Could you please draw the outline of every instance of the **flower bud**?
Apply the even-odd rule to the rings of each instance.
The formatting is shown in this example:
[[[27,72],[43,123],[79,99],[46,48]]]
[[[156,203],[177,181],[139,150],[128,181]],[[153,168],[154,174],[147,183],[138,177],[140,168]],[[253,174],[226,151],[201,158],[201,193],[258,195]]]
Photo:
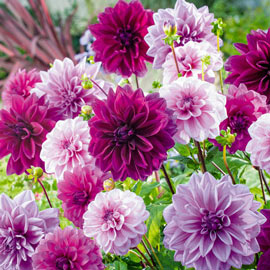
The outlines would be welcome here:
[[[110,179],[105,180],[103,184],[104,190],[107,191],[113,190],[115,188],[115,184],[113,180],[111,179],[113,178],[108,178]]]
[[[92,111],[92,107],[88,105],[84,105],[83,107],[82,105],[81,112],[82,114],[90,116],[88,115],[91,115]]]
[[[177,27],[175,23],[171,21],[168,21],[164,23],[163,28],[165,34],[169,37],[176,35],[177,31]]]
[[[88,79],[88,80],[83,81],[81,84],[84,89],[88,90],[92,88],[93,88],[93,84],[91,80]]]
[[[42,177],[43,175],[43,169],[39,167],[35,167],[33,170],[33,176],[38,179]]]

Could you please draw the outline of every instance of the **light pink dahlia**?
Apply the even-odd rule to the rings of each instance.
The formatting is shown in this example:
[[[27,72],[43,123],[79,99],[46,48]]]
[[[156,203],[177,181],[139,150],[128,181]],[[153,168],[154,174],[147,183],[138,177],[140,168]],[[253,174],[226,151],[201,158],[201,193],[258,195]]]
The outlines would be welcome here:
[[[85,73],[89,78],[94,79],[97,84],[104,82],[95,79],[99,71],[101,63],[96,63],[91,65],[87,65],[85,60],[76,65],[69,58],[65,58],[63,61],[55,60],[52,67],[47,72],[43,71],[40,72],[42,82],[37,84],[35,89],[31,90],[40,96],[46,94],[46,97],[49,102],[50,107],[58,108],[58,113],[63,117],[61,119],[74,118],[80,114],[81,108],[84,104],[90,105],[94,95],[98,94],[99,97],[105,98],[106,96],[94,85],[92,89],[84,89],[82,86],[82,77]]]
[[[250,158],[253,165],[255,166],[259,166],[261,169],[266,170],[267,173],[270,173],[270,112],[259,117],[256,122],[255,122],[249,127],[248,131],[251,138],[246,147],[246,151],[251,154]]]
[[[11,107],[12,103],[12,97],[13,95],[17,95],[21,96],[25,99],[26,98],[30,95],[30,91],[35,87],[36,83],[41,82],[40,76],[39,72],[34,69],[27,71],[24,68],[23,70],[19,70],[13,75],[8,80],[2,93],[2,98],[4,106],[6,109]]]
[[[179,261],[188,268],[194,267],[197,270],[228,270],[232,267],[241,268],[242,264],[251,264],[254,259],[254,254],[261,250],[256,239],[260,231],[260,225],[266,221],[265,217],[256,210],[261,206],[259,202],[255,201],[247,186],[243,185],[233,185],[228,175],[224,176],[221,180],[217,180],[209,173],[197,175],[193,174],[188,184],[184,184],[178,185],[176,193],[173,197],[173,203],[164,209],[164,217],[167,224],[164,231],[164,243],[165,247],[175,251],[174,260]]]
[[[175,81],[171,84],[163,87],[160,90],[161,96],[165,98],[167,102],[168,108],[172,109],[176,118],[176,123],[178,130],[174,137],[176,141],[183,144],[187,144],[191,138],[192,138],[198,141],[202,141],[208,138],[214,138],[219,135],[219,125],[227,116],[225,107],[226,97],[216,92],[215,86],[211,83],[205,82],[193,77],[187,78],[182,77]]]
[[[94,201],[89,204],[88,210],[83,217],[85,221],[84,224],[84,234],[89,237],[94,237],[105,253],[109,252],[118,255],[125,255],[129,249],[137,246],[141,241],[143,235],[147,232],[147,228],[144,222],[148,217],[149,213],[146,209],[143,199],[134,193],[129,191],[122,191],[118,189],[112,189],[114,190],[104,193],[99,193],[96,197]]]
[[[215,79],[215,75],[214,71],[218,71],[222,68],[223,62],[221,53],[218,53],[216,48],[211,45],[210,43],[205,41],[200,43],[189,41],[185,46],[179,47],[175,49],[176,56],[181,75],[185,77],[195,77],[201,79],[202,77],[202,59],[206,56],[210,56],[210,65],[206,66],[204,64],[205,81],[212,83],[214,83]],[[178,79],[178,73],[176,67],[174,58],[172,52],[167,55],[166,60],[162,67],[164,69],[163,76],[163,84],[168,84]]]
[[[165,61],[167,54],[171,52],[171,49],[169,45],[165,44],[164,40],[163,40],[166,36],[163,29],[164,23],[168,22],[177,25],[177,34],[180,35],[180,42],[175,42],[174,45],[176,47],[180,46],[184,46],[187,42],[192,41],[199,43],[203,41],[207,41],[211,43],[216,48],[216,36],[212,32],[212,26],[211,24],[214,20],[214,15],[211,13],[209,13],[208,7],[205,6],[199,9],[196,8],[194,4],[186,2],[185,0],[178,0],[175,5],[174,9],[169,8],[165,9],[159,9],[157,13],[153,15],[155,25],[149,27],[148,30],[149,33],[145,36],[145,40],[148,44],[150,48],[147,52],[148,55],[154,57],[153,67],[157,69],[162,67],[162,65]]]
[[[77,166],[82,167],[92,162],[92,158],[88,152],[88,146],[90,142],[90,137],[88,124],[85,120],[84,122],[81,117],[77,117],[74,119],[70,119],[62,120],[57,122],[54,128],[51,132],[47,134],[47,139],[42,145],[42,149],[40,155],[41,159],[45,162],[45,169],[47,173],[55,173],[57,179],[62,178],[64,171],[68,171],[72,172]]]

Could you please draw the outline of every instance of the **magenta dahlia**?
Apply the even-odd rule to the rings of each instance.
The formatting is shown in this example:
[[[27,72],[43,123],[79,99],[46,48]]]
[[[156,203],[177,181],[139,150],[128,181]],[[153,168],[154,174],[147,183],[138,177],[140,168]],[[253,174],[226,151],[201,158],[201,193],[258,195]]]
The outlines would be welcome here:
[[[177,33],[180,37],[180,41],[174,43],[174,47],[182,46],[191,41],[197,42],[208,41],[215,47],[217,42],[216,37],[212,32],[212,26],[211,24],[214,20],[214,15],[209,12],[208,7],[205,6],[199,9],[196,8],[194,4],[186,2],[185,0],[177,0],[174,9],[169,8],[165,9],[159,9],[157,13],[153,15],[155,25],[148,27],[148,34],[144,37],[150,48],[147,52],[148,55],[154,57],[153,67],[158,69],[162,67],[162,65],[165,61],[166,57],[171,51],[170,45],[165,44],[164,40],[163,40],[166,36],[163,28],[165,23],[169,23],[177,25]]]
[[[65,171],[63,177],[58,183],[58,198],[63,201],[62,205],[64,212],[64,216],[68,219],[73,222],[75,226],[82,228],[83,222],[83,215],[87,209],[89,203],[94,200],[96,195],[103,190],[103,183],[106,177],[104,177],[105,175],[100,176],[99,172],[96,175],[95,171],[99,171],[99,169],[92,170],[90,166],[82,167],[78,167],[74,168],[73,172]]]
[[[84,234],[89,237],[94,237],[105,253],[109,252],[118,255],[125,255],[129,249],[137,246],[141,241],[143,235],[147,232],[147,228],[144,222],[149,216],[149,212],[146,209],[143,199],[134,193],[129,191],[122,191],[118,189],[114,189],[111,191],[98,194],[93,202],[89,204],[87,212],[83,215],[84,221]]]
[[[94,240],[91,239],[84,236],[83,231],[73,228],[70,226],[63,229],[63,230],[59,227],[54,230],[54,232],[47,234],[45,238],[41,241],[35,252],[33,256],[33,266],[34,270],[101,270],[106,269],[102,262],[102,258],[101,253],[99,249]]]
[[[158,93],[149,94],[145,97],[143,92],[140,88],[134,91],[128,84],[123,88],[118,86],[115,93],[112,89],[109,92],[107,100],[102,101],[98,100],[93,104],[93,108],[95,115],[89,122],[90,132],[92,138],[89,147],[90,154],[96,158],[96,164],[103,172],[111,171],[114,180],[124,180],[128,177],[144,180],[155,170],[159,169],[162,163],[167,157],[167,150],[174,146],[174,142],[172,138],[175,132],[176,128],[172,118],[172,111],[167,109],[165,100],[159,97]]]
[[[149,47],[144,40],[148,27],[153,24],[153,12],[149,10],[145,10],[143,6],[139,0],[133,0],[129,3],[122,0],[119,0],[114,8],[109,7],[105,9],[105,11],[98,16],[99,22],[100,23],[89,26],[89,28],[93,35],[96,39],[92,46],[96,54],[95,57],[95,61],[101,61],[106,72],[116,73],[125,77],[129,77],[133,74],[140,76],[144,76],[147,70],[145,61],[152,62],[152,57],[148,56],[146,53]]]
[[[231,56],[227,61],[225,65],[225,69],[232,73],[226,78],[225,83],[233,84],[238,86],[242,83],[246,85],[248,89],[256,91],[267,96],[267,102],[270,103],[270,29],[266,32],[261,30],[253,31],[247,35],[247,44],[237,43],[235,45],[236,49],[240,52],[240,55]]]
[[[9,110],[0,109],[0,159],[11,153],[7,167],[7,175],[15,173],[19,175],[32,166],[44,168],[44,163],[40,158],[41,144],[45,141],[47,133],[51,131],[55,124],[55,109],[49,109],[45,102],[45,98],[43,97],[39,99],[35,94],[32,94],[25,99],[21,96],[17,95],[12,96],[12,104]]]
[[[36,83],[41,82],[40,76],[38,72],[34,69],[27,71],[25,69],[17,71],[13,76],[9,78],[2,93],[2,98],[4,107],[7,108],[11,107],[12,103],[12,96],[15,95],[19,95],[23,97],[24,99],[28,97],[30,95],[30,91],[35,87]]]
[[[256,210],[261,206],[259,202],[255,201],[247,186],[243,185],[233,185],[228,175],[224,176],[221,180],[217,180],[209,173],[197,175],[193,174],[188,184],[184,184],[178,185],[176,193],[173,197],[173,203],[164,210],[164,217],[167,224],[164,231],[164,243],[165,247],[175,251],[174,259],[181,262],[184,266],[198,270],[228,270],[232,267],[240,269],[243,264],[250,264],[253,262],[255,253],[259,252],[260,248],[256,238],[260,231],[260,225],[266,221],[265,217]]]
[[[268,112],[268,107],[266,103],[266,97],[254,91],[248,91],[247,87],[243,84],[240,84],[239,88],[231,84],[227,97],[226,107],[228,118],[221,122],[220,126],[220,130],[227,130],[227,127],[230,127],[232,133],[237,133],[235,141],[232,145],[228,150],[229,153],[234,154],[237,150],[244,151],[248,142],[249,142],[251,138],[249,134],[248,129],[252,123],[256,121],[261,115]],[[222,151],[222,146],[218,144],[214,139],[213,143],[219,147]]]
[[[47,209],[40,212],[36,203],[34,195],[29,189],[15,196],[13,200],[4,194],[0,194],[0,270],[32,270],[32,256],[41,239],[49,232],[53,231],[58,226],[59,222],[58,217],[59,213],[58,209],[54,208]]]

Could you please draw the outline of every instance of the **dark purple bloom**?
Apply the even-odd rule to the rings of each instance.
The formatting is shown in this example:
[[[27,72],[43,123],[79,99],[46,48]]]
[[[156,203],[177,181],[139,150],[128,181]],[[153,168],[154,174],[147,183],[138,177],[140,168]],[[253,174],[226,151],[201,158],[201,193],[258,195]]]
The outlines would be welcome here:
[[[257,270],[269,270],[270,268],[270,248],[269,250],[263,253],[260,258],[258,263]]]
[[[254,91],[249,91],[244,84],[240,84],[239,88],[234,85],[230,86],[228,94],[226,97],[227,98],[226,107],[228,117],[220,124],[220,130],[227,130],[227,127],[230,127],[232,133],[237,133],[235,141],[230,148],[228,148],[229,153],[234,154],[238,150],[245,151],[247,144],[251,139],[248,129],[252,123],[256,121],[261,115],[268,112],[266,101],[266,97]],[[222,150],[222,146],[215,141],[216,140],[211,141]]]
[[[152,62],[153,58],[145,54],[149,48],[144,39],[144,37],[147,33],[147,28],[153,24],[153,12],[145,9],[139,0],[132,0],[129,4],[122,0],[119,0],[114,8],[109,7],[105,9],[105,11],[98,16],[99,22],[100,23],[89,26],[89,28],[93,35],[96,39],[93,44],[93,48],[96,54],[95,57],[95,61],[102,61],[104,69],[108,72],[120,74],[124,77],[130,77],[133,73],[138,76],[144,76],[147,70],[145,63],[145,61]]]
[[[236,49],[242,54],[240,55],[231,56],[228,60],[225,65],[226,70],[231,72],[231,73],[224,82],[238,86],[243,82],[247,87],[247,88],[258,92],[267,96],[267,102],[270,103],[270,28],[267,33],[261,30],[253,31],[247,35],[247,44],[237,43],[235,45]]]
[[[90,153],[96,158],[96,165],[106,172],[111,170],[114,180],[125,180],[128,176],[134,179],[138,179],[145,180],[154,170],[158,170],[163,162],[167,157],[167,150],[174,146],[174,142],[172,138],[176,131],[176,126],[172,118],[173,112],[167,108],[165,99],[161,98],[158,93],[149,94],[145,97],[143,92],[140,88],[135,91],[128,85],[123,88],[118,86],[115,93],[111,88],[107,100],[103,101],[97,100],[93,105],[95,116],[89,121],[91,138],[89,149]]]
[[[0,159],[11,153],[7,167],[7,174],[9,175],[15,173],[19,175],[32,166],[44,168],[44,163],[40,158],[41,144],[45,141],[47,133],[51,131],[55,124],[54,117],[56,116],[53,109],[49,109],[45,103],[45,98],[43,97],[39,99],[34,93],[25,99],[21,96],[15,94],[12,98],[12,104],[9,110],[0,109]]]

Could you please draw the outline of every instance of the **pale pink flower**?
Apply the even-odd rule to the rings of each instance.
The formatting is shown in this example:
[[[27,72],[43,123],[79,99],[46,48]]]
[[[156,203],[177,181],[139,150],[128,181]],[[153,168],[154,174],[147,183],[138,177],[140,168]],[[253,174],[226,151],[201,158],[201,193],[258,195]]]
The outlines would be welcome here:
[[[93,158],[89,155],[88,151],[88,147],[90,140],[89,129],[87,121],[83,121],[81,117],[78,117],[74,119],[69,119],[58,121],[52,131],[49,134],[48,132],[46,141],[42,144],[42,148],[40,156],[45,163],[45,169],[47,173],[55,173],[57,179],[62,178],[64,171],[73,172],[74,168],[78,166],[82,167],[92,162]]]
[[[112,189],[114,190],[104,193],[100,193],[96,196],[95,200],[90,203],[88,207],[88,211],[84,214],[84,234],[89,237],[94,237],[105,253],[111,253],[119,255],[125,255],[129,249],[137,246],[141,241],[143,235],[147,232],[147,228],[144,222],[148,217],[149,213],[146,209],[143,199],[134,193],[129,191],[122,191],[118,189]]]
[[[216,92],[215,86],[213,84],[199,80],[200,79],[189,77],[191,78],[180,78],[169,85],[165,86],[160,89],[161,96],[165,98],[167,102],[168,108],[172,109],[176,118],[176,122],[178,130],[174,137],[176,141],[183,144],[187,144],[191,138],[201,142],[202,141],[208,138],[214,138],[219,135],[219,124],[227,117],[225,105],[226,101],[226,97]]]
[[[217,52],[217,49],[210,44],[210,43],[205,41],[200,43],[191,41],[184,45],[186,46],[178,47],[175,50],[176,56],[181,75],[185,77],[194,77],[202,79],[202,59],[206,56],[210,56],[210,65],[204,65],[205,81],[212,83],[214,83],[215,79],[215,75],[214,71],[217,71],[221,69],[223,64],[222,54]],[[178,74],[174,58],[172,52],[167,55],[166,60],[162,67],[164,68],[163,77],[163,84],[168,84],[178,79]]]

